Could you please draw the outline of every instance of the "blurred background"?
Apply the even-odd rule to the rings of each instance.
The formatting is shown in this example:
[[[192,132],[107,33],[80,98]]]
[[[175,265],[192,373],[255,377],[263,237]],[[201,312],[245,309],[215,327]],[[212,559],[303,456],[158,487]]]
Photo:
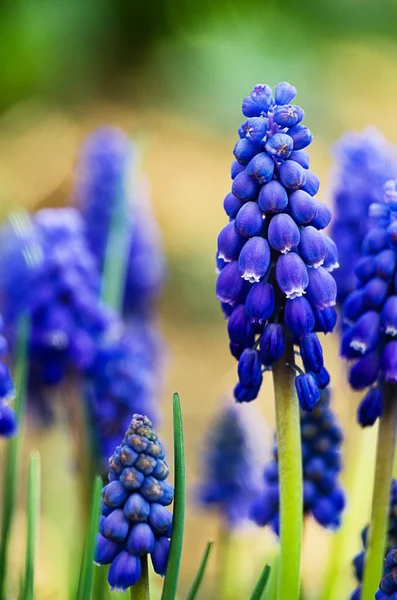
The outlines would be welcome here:
[[[231,0],[191,2],[184,0],[155,0],[149,4],[116,0],[73,0],[54,2],[47,0],[0,2],[1,89],[0,94],[0,187],[2,216],[21,205],[29,210],[68,203],[74,181],[74,171],[80,145],[88,132],[105,123],[120,126],[136,141],[143,155],[142,168],[149,177],[153,205],[162,233],[168,266],[166,289],[161,301],[161,326],[168,345],[162,429],[167,446],[171,446],[171,392],[178,389],[183,405],[187,446],[189,505],[181,589],[192,579],[206,539],[217,538],[217,522],[195,506],[195,494],[202,439],[223,397],[233,390],[236,365],[228,351],[225,324],[215,296],[214,254],[217,234],[226,221],[221,202],[229,189],[229,166],[241,116],[240,103],[256,83],[265,82],[273,86],[285,79],[298,88],[297,102],[306,110],[306,123],[315,135],[310,151],[313,169],[322,181],[320,200],[329,201],[332,178],[330,172],[332,143],[347,129],[360,130],[368,124],[377,126],[391,142],[397,142],[395,108],[397,101],[397,4],[391,0],[286,0],[282,2],[251,0],[242,3]],[[67,436],[61,427],[39,438],[33,431],[28,444],[39,448],[43,458],[43,517],[38,578],[39,599],[65,598],[65,545],[69,543],[71,523],[75,520],[75,493]],[[375,431],[362,433],[355,424],[355,405],[347,390],[335,338],[326,340],[325,349],[333,378],[336,411],[346,430],[346,475],[356,506],[345,560],[359,547],[359,531],[369,517],[370,489],[357,475],[369,475]],[[331,535],[310,525],[305,540],[305,568],[309,598],[323,579],[323,569],[332,550]],[[241,543],[247,543],[251,558],[245,576],[253,583],[273,543],[272,535],[252,527],[241,535]],[[269,376],[258,400],[268,424],[267,445],[271,444],[274,419],[272,384]],[[347,594],[352,587],[348,561],[341,584]],[[22,551],[16,535],[16,561]],[[24,525],[22,509],[16,527]]]

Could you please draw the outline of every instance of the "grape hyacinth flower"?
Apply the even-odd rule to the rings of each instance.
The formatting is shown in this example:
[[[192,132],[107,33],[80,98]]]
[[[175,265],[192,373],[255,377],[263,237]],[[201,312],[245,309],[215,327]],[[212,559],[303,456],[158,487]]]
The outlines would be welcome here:
[[[15,393],[14,384],[9,370],[7,366],[2,360],[7,353],[8,347],[7,341],[3,334],[0,333],[0,437],[10,437],[17,431],[17,421],[15,412],[10,403],[14,399]],[[0,332],[4,329],[4,325],[1,315],[0,318]]]
[[[397,481],[393,480],[391,484],[388,510],[387,541],[383,557],[393,550],[392,549],[397,547]],[[359,554],[356,555],[353,561],[354,572],[358,585],[351,597],[351,600],[362,600],[362,585],[364,570],[364,566],[366,559],[366,554],[368,546],[369,530],[369,524],[363,530],[361,534],[362,544],[363,547]],[[377,596],[375,597],[379,600],[382,596]]]
[[[390,550],[386,557],[385,562],[383,575],[379,585],[379,589],[375,595],[375,600],[397,600],[397,549],[395,548]]]
[[[239,381],[234,391],[237,402],[247,402],[256,398],[261,387],[263,372],[270,369],[284,354],[287,339],[291,338],[304,357],[304,369],[296,379],[296,389],[302,408],[312,410],[319,397],[319,388],[323,387],[323,356],[317,332],[331,332],[335,325],[336,284],[330,273],[338,263],[335,244],[322,230],[329,225],[331,215],[327,207],[315,197],[319,188],[319,179],[309,168],[309,156],[305,149],[312,142],[312,133],[302,123],[305,111],[292,103],[297,90],[284,81],[276,87],[274,96],[266,84],[259,84],[243,102],[242,111],[247,120],[239,128],[239,139],[234,148],[235,160],[231,167],[232,189],[223,202],[225,211],[230,220],[220,233],[218,239],[217,265],[219,270],[216,291],[227,319],[231,353],[238,361]]]
[[[103,127],[90,134],[84,144],[80,159],[75,196],[76,205],[80,210],[86,224],[85,232],[90,250],[97,259],[100,272],[104,271],[107,248],[113,219],[120,212],[123,223],[126,227],[126,260],[124,278],[123,309],[126,314],[148,311],[161,290],[165,269],[165,263],[162,250],[159,230],[150,206],[147,182],[131,180],[131,171],[137,169],[138,151],[121,130],[113,127]]]
[[[301,411],[301,420],[300,424],[302,445],[303,481],[303,512],[305,516],[311,515],[323,528],[337,529],[340,525],[342,512],[345,504],[343,491],[339,481],[339,475],[341,468],[341,445],[343,438],[342,431],[336,420],[335,416],[329,405],[330,399],[330,392],[328,388],[322,391],[320,400],[312,412]],[[252,503],[251,518],[260,526],[270,525],[277,534],[279,534],[279,469],[277,444],[273,451],[273,460],[266,466],[264,474],[265,487],[260,496]]]
[[[384,182],[395,175],[397,167],[397,154],[395,149],[388,143],[380,132],[373,128],[366,128],[361,133],[349,132],[343,135],[334,147],[334,160],[333,179],[334,183],[333,198],[336,215],[332,223],[332,236],[338,246],[340,267],[334,275],[337,285],[339,302],[343,302],[347,295],[355,289],[357,280],[354,271],[355,266],[361,255],[361,245],[370,227],[368,212],[370,205],[378,202],[382,202]]]
[[[375,593],[381,577],[385,543],[389,492],[392,473],[397,424],[397,347],[395,322],[397,324],[396,266],[397,260],[396,231],[397,221],[396,181],[390,180],[384,184],[384,200],[370,205],[371,226],[362,244],[362,256],[355,269],[358,281],[356,288],[345,299],[342,312],[344,329],[341,341],[341,355],[352,362],[349,373],[349,382],[352,388],[358,390],[368,389],[358,409],[358,420],[362,426],[371,426],[380,418],[372,507],[371,535],[363,582],[363,600],[369,600]]]
[[[120,324],[118,328],[113,328],[99,343],[94,361],[87,373],[87,397],[100,460],[105,467],[109,456],[127,428],[132,414],[145,412],[152,421],[158,422],[158,407],[159,383],[161,378],[158,374],[163,341],[154,326],[146,320],[135,318],[126,325]]]
[[[169,471],[163,447],[156,434],[148,417],[135,414],[121,444],[117,447],[109,461],[109,484],[105,486],[102,492],[102,507],[96,546],[95,562],[100,565],[110,565],[108,580],[112,590],[125,591],[140,579],[142,571],[142,564],[150,553],[154,571],[164,577],[166,571],[172,524],[172,513],[165,508],[172,503],[174,492],[172,485],[167,480]]]
[[[222,408],[207,435],[204,446],[202,481],[199,491],[200,497],[200,502],[203,507],[217,509],[220,516],[227,529],[233,529],[248,518],[252,500],[261,490],[261,471],[263,467],[263,461],[259,448],[263,447],[263,436],[260,416],[257,412],[249,414],[243,407],[235,404],[227,403]]]

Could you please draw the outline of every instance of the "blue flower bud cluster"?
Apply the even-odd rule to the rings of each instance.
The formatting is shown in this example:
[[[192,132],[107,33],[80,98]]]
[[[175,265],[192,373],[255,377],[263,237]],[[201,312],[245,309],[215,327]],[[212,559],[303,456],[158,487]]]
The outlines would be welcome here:
[[[102,490],[102,507],[96,548],[95,563],[102,565],[110,565],[108,580],[112,590],[125,591],[139,580],[141,573],[141,556],[150,554],[154,571],[164,577],[167,565],[172,525],[172,513],[164,507],[172,503],[174,492],[172,485],[166,481],[169,471],[163,447],[156,434],[148,417],[135,414],[120,446],[117,447],[109,461],[109,484]]]
[[[132,167],[137,168],[137,151],[127,137],[121,130],[111,127],[103,127],[92,133],[87,139],[83,147],[79,165],[75,198],[76,204],[80,209],[86,224],[86,234],[90,250],[97,259],[100,271],[103,271],[107,245],[112,220],[116,211],[121,211],[128,225],[128,255],[126,267],[126,277],[124,295],[124,312],[129,315],[132,311],[146,312],[160,292],[164,278],[165,266],[158,227],[152,214],[147,192],[140,181],[127,181]]]
[[[13,436],[17,429],[17,421],[15,412],[10,403],[14,399],[15,393],[14,384],[9,370],[7,366],[2,360],[7,353],[8,347],[7,341],[3,334],[4,323],[0,314],[0,436],[7,437]]]
[[[341,521],[341,516],[345,503],[344,493],[339,482],[339,475],[341,468],[341,445],[343,438],[342,432],[329,405],[329,389],[322,391],[322,397],[312,412],[301,411],[300,425],[301,429],[303,473],[303,509],[304,515],[311,515],[322,527],[334,529],[339,528]],[[264,474],[265,487],[261,495],[252,503],[251,517],[260,526],[270,525],[277,534],[279,534],[279,475],[277,445],[273,452],[273,460],[266,466]]]
[[[227,318],[231,353],[238,361],[239,382],[234,391],[237,402],[247,402],[256,398],[262,383],[262,373],[283,355],[287,336],[292,336],[302,355],[305,369],[296,380],[296,387],[302,407],[311,410],[320,398],[319,388],[324,378],[322,351],[316,332],[331,332],[335,325],[336,284],[330,272],[338,265],[336,245],[322,230],[329,225],[331,214],[326,206],[315,198],[319,188],[319,179],[309,168],[309,156],[305,149],[312,142],[312,133],[302,123],[305,111],[292,103],[297,89],[285,82],[276,85],[274,98],[270,87],[264,84],[257,85],[243,102],[242,111],[247,120],[239,128],[239,139],[234,148],[235,160],[231,167],[232,190],[225,198],[223,206],[230,222],[221,230],[218,239],[217,266],[219,273],[216,286],[217,297]]]
[[[90,412],[94,427],[99,457],[104,466],[128,426],[132,414],[145,412],[153,422],[158,420],[158,408],[157,403],[159,382],[162,377],[158,374],[163,342],[157,330],[148,320],[134,318],[125,325],[121,323],[102,338],[98,345],[95,359],[87,373],[89,384],[87,390]]]
[[[392,549],[387,555],[385,561],[384,571],[378,590],[375,595],[375,600],[397,600],[397,549]]]
[[[388,528],[385,557],[389,551],[397,547],[397,481],[393,480],[391,484],[389,507],[389,513]],[[369,524],[362,531],[361,536],[363,548],[361,552],[354,557],[353,564],[355,577],[359,585],[352,594],[351,600],[360,600],[361,594],[361,584],[363,580],[365,557],[367,546],[369,531]],[[376,596],[377,600],[383,597],[381,596]]]
[[[349,374],[349,383],[354,390],[362,390],[369,388],[358,409],[358,421],[363,427],[373,425],[382,412],[383,384],[388,383],[395,384],[397,380],[397,280],[396,272],[397,260],[397,182],[391,179],[384,185],[384,200],[371,205],[369,210],[372,217],[372,225],[365,238],[362,247],[362,256],[356,265],[355,271],[358,281],[355,290],[348,295],[344,302],[342,311],[344,332],[341,341],[341,355],[352,363]]]
[[[357,279],[353,270],[361,255],[361,246],[370,226],[368,211],[371,204],[383,201],[383,183],[395,175],[397,166],[397,154],[395,150],[376,129],[368,128],[361,133],[347,132],[336,144],[334,150],[334,158],[335,164],[332,178],[334,182],[333,199],[336,215],[332,223],[332,236],[338,248],[340,259],[340,267],[334,275],[337,285],[339,302],[343,302],[347,295],[355,289]]]
[[[250,415],[238,405],[228,403],[223,408],[209,431],[204,446],[202,482],[199,491],[200,503],[205,507],[217,509],[220,516],[225,522],[229,528],[234,528],[246,519],[249,515],[252,500],[261,490],[261,472],[263,465],[258,449],[263,445],[263,440],[257,440],[258,415]]]

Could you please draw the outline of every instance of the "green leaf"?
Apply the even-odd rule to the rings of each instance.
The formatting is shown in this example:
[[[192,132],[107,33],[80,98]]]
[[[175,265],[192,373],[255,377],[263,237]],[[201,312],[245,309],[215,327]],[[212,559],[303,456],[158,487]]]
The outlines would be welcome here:
[[[41,475],[40,456],[36,451],[31,453],[30,458],[29,470],[28,489],[27,524],[27,544],[26,551],[25,574],[22,588],[23,592],[21,598],[24,600],[34,600],[34,584],[35,564],[40,516]]]
[[[161,600],[174,600],[176,595],[183,543],[185,512],[186,488],[186,476],[183,429],[181,409],[179,396],[176,392],[173,397],[174,450],[175,495],[174,500],[173,528],[167,569],[162,592]]]
[[[2,501],[2,523],[0,543],[0,600],[5,600],[6,594],[6,585],[8,553],[11,529],[14,517],[16,502],[17,484],[20,472],[20,461],[23,439],[25,419],[26,391],[28,364],[28,346],[30,327],[30,321],[28,315],[23,315],[18,323],[14,363],[14,379],[16,391],[14,406],[18,422],[18,433],[7,442],[4,460],[3,496]]]
[[[270,566],[266,564],[252,593],[249,600],[261,600],[262,595],[266,587],[269,578],[270,572]]]
[[[94,576],[94,558],[95,548],[100,512],[100,506],[101,490],[103,486],[102,478],[97,476],[94,483],[92,497],[91,510],[88,530],[85,542],[83,556],[81,565],[77,596],[77,600],[90,600],[92,595]]]
[[[201,562],[188,594],[186,600],[194,600],[196,597],[201,585],[202,581],[204,577],[207,565],[213,546],[213,542],[208,542],[204,551]]]

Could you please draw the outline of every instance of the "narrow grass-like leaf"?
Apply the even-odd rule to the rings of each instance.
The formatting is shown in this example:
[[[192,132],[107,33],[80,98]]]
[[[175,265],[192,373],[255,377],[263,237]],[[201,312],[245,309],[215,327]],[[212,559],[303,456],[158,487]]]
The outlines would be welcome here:
[[[26,389],[28,366],[28,346],[30,327],[30,321],[28,315],[23,315],[18,323],[14,363],[14,379],[16,391],[14,406],[18,422],[18,434],[8,441],[4,458],[4,472],[2,500],[2,522],[0,548],[0,600],[6,600],[6,584],[9,542],[16,504],[17,485],[20,472],[20,459],[24,434],[26,395]]]
[[[176,392],[173,397],[174,450],[174,465],[175,487],[173,522],[173,528],[167,569],[162,592],[161,600],[175,600],[176,595],[183,543],[185,512],[186,488],[186,473],[184,449],[184,442],[182,416],[179,396]]]
[[[94,577],[94,555],[100,512],[100,503],[101,491],[103,484],[101,477],[97,476],[94,483],[92,496],[91,511],[88,530],[85,542],[84,551],[81,566],[77,596],[77,600],[91,600]]]
[[[27,515],[27,541],[24,579],[22,588],[23,592],[21,598],[24,600],[34,600],[34,587],[35,565],[40,517],[41,476],[40,456],[37,451],[31,453],[29,467],[28,492]]]
[[[195,600],[201,585],[202,581],[204,577],[207,565],[213,546],[213,542],[208,542],[204,551],[200,565],[187,596],[186,600]]]
[[[251,600],[261,600],[263,594],[267,584],[269,578],[270,572],[270,566],[266,564],[249,599]]]

